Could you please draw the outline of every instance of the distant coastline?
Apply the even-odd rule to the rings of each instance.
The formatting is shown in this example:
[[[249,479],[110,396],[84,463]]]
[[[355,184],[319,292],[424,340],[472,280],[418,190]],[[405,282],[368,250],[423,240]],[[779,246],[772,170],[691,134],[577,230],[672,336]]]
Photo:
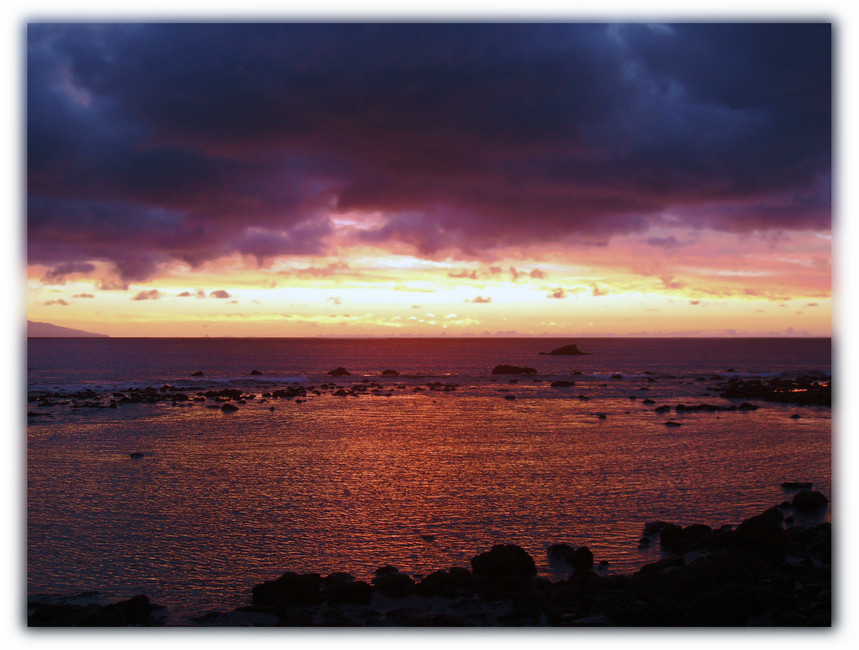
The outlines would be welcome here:
[[[73,329],[42,322],[36,322],[27,320],[27,338],[34,338],[62,337],[93,338],[108,338],[109,336],[105,334],[94,333],[83,330]]]

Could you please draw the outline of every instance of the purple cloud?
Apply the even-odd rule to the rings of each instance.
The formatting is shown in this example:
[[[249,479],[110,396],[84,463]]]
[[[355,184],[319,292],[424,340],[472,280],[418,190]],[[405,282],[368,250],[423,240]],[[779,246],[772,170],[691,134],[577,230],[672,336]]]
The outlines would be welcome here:
[[[225,290],[216,290],[209,293],[209,297],[220,299],[227,299],[232,296]]]
[[[477,304],[486,304],[491,302],[493,298],[489,297],[477,296],[471,300],[466,300],[466,302]]]
[[[208,260],[235,253],[253,257],[261,264],[280,255],[326,254],[331,212],[364,211],[381,214],[378,225],[354,235],[357,241],[378,244],[405,243],[427,257],[449,250],[479,260],[494,248],[549,243],[604,245],[615,235],[646,233],[670,214],[674,224],[734,232],[829,228],[831,203],[831,25],[788,23],[676,24],[657,31],[645,25],[555,24],[29,24],[27,35],[27,105],[28,261],[52,267],[45,278],[62,281],[64,266],[103,261],[113,264],[119,284],[148,279],[163,265],[177,261],[196,267]],[[669,249],[679,244],[675,238],[648,237],[648,244]]]

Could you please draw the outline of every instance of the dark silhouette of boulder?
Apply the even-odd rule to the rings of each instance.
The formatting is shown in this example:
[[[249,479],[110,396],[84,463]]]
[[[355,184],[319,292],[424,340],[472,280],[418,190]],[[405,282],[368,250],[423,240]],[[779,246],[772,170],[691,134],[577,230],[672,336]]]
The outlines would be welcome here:
[[[232,413],[238,410],[239,410],[239,408],[233,404],[229,403],[224,403],[221,407],[222,412],[227,413]]]
[[[537,372],[536,368],[526,367],[520,367],[512,365],[502,364],[494,367],[491,374],[499,375],[502,374],[536,374]]]
[[[336,377],[343,376],[349,376],[352,374],[342,367],[338,367],[328,371],[327,375]]]
[[[523,549],[516,544],[502,545],[498,544],[489,551],[479,554],[471,559],[472,569],[475,575],[492,580],[509,578],[529,580],[536,575],[536,568],[533,558]]]
[[[391,369],[387,369],[382,372],[383,377],[384,376],[398,376],[399,372],[396,370]]]
[[[372,601],[372,586],[364,581],[356,581],[354,577],[347,573],[335,573],[323,578],[323,592],[330,605],[347,604],[354,604],[367,605]]]
[[[146,595],[141,594],[126,600],[102,606],[92,603],[85,605],[66,603],[54,603],[28,602],[28,615],[27,626],[32,627],[123,627],[159,626],[163,624],[152,617],[153,611],[164,608],[151,603]]]
[[[322,577],[318,574],[313,573],[307,574],[299,574],[292,572],[288,572],[273,581],[267,581],[252,588],[252,603],[257,605],[280,608],[292,605],[312,605],[321,603],[321,590],[323,582]]]
[[[811,512],[823,509],[827,506],[828,500],[821,492],[807,489],[802,489],[793,497],[792,505],[795,510],[802,512]]]
[[[575,385],[575,381],[562,380],[558,380],[551,383],[551,387],[569,387]]]
[[[452,598],[465,589],[473,582],[473,576],[466,570],[466,577],[452,570],[450,571],[439,570],[428,575],[416,585],[416,592],[418,596],[427,597],[438,596],[446,598]]]
[[[201,371],[196,371],[190,374],[193,377],[200,377],[204,376],[204,373]]]
[[[256,369],[255,369],[250,372],[250,375],[254,376],[258,376],[263,374],[260,370]]]
[[[564,562],[578,572],[588,571],[593,568],[594,563],[593,554],[587,546],[575,548],[565,543],[559,543],[557,544],[552,544],[547,548],[547,553],[550,558],[556,558]]]
[[[547,354],[553,356],[572,356],[585,355],[590,354],[579,350],[576,344],[570,344],[552,350]],[[547,353],[540,353],[545,354]]]
[[[381,593],[391,598],[402,598],[410,595],[415,592],[415,584],[411,577],[405,574],[401,573],[395,568],[389,565],[376,570],[376,574],[372,581],[374,588]]]

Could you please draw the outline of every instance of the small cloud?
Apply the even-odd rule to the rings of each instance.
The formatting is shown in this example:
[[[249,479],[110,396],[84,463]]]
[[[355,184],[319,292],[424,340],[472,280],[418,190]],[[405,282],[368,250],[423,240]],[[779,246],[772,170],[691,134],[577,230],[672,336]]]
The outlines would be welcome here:
[[[546,277],[546,273],[544,271],[535,268],[531,270],[529,274],[531,278],[539,279],[543,279]]]
[[[818,303],[814,302],[806,304],[806,307],[817,307],[818,305]]]
[[[471,301],[467,300],[465,301],[468,302],[476,304],[486,304],[491,302],[491,297],[486,297],[478,296],[470,300]]]
[[[412,304],[411,309],[421,309],[422,307],[422,305],[413,305]]]
[[[488,270],[489,270],[489,273],[495,275],[499,274],[503,271],[502,267],[496,266],[490,266]]]
[[[194,294],[190,294],[192,293],[188,291],[185,291],[177,295],[177,297],[190,297]]]
[[[673,236],[663,238],[655,237],[651,237],[645,240],[649,245],[666,249],[672,249],[681,245],[679,241]]]
[[[229,303],[232,304],[238,304],[239,301],[237,300],[233,300]]]
[[[86,293],[80,293],[82,294],[77,294],[73,295],[73,298],[92,298],[96,297],[92,294]]]
[[[511,274],[513,282],[514,281],[516,281],[521,274],[512,266],[509,267],[509,271]]]
[[[116,278],[107,278],[99,281],[99,289],[104,291],[107,290],[118,290],[127,291],[129,288],[129,283]]]
[[[548,294],[547,298],[559,299],[567,298],[567,294],[564,289],[559,287],[552,292]]]
[[[340,305],[341,303],[341,297],[337,296],[335,297],[330,297],[326,298],[326,302],[330,302],[336,305]]]
[[[609,294],[605,291],[600,289],[596,283],[594,283],[593,286],[593,296],[596,297],[608,295]]]
[[[690,303],[690,305],[701,305],[700,300],[691,300]]]
[[[464,269],[457,272],[449,272],[447,275],[452,278],[467,278],[475,280],[477,279],[477,270],[468,271]]]
[[[761,313],[765,313],[765,310],[763,309],[757,309],[756,312]]]
[[[58,300],[50,300],[44,303],[47,306],[55,305],[68,306],[68,304],[65,300],[61,299],[56,299]]]
[[[660,279],[665,287],[671,289],[679,289],[685,286],[682,282],[675,280],[673,276],[662,276]]]
[[[132,300],[136,301],[149,300],[158,300],[161,296],[157,288],[149,291],[141,291],[136,294]]]
[[[231,297],[227,291],[223,290],[218,290],[210,292],[209,296],[219,299],[227,299]]]

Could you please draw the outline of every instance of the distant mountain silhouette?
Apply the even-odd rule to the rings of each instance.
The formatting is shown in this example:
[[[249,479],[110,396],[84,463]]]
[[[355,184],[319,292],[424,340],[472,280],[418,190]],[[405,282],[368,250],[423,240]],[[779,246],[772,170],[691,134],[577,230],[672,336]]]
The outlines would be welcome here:
[[[93,333],[81,330],[63,327],[48,323],[28,321],[27,322],[27,336],[30,337],[107,337],[109,335]]]

